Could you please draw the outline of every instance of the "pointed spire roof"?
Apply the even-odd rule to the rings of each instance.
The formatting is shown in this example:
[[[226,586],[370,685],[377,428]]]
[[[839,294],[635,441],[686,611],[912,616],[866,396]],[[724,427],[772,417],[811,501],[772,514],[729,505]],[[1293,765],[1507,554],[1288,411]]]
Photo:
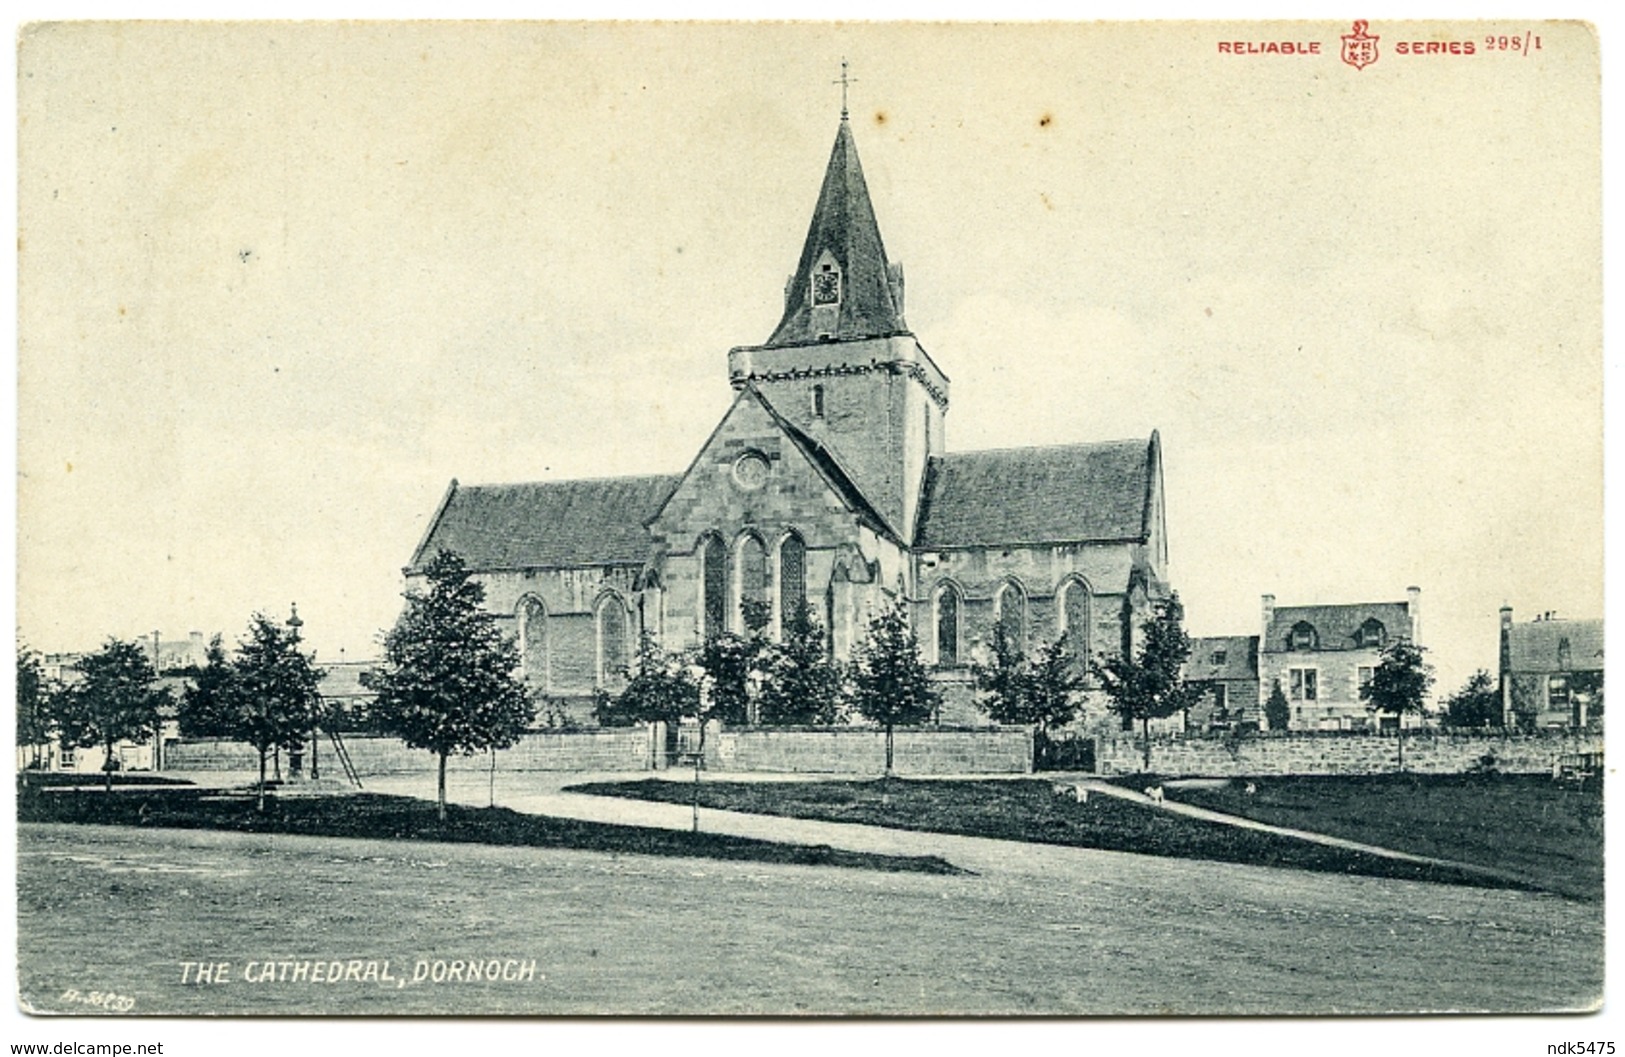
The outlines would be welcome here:
[[[888,263],[849,123],[843,113],[799,263],[787,286],[784,316],[766,344],[767,348],[834,340],[859,340],[907,333],[903,310],[901,270]],[[815,312],[813,274],[831,263],[840,271],[838,303],[830,304],[827,287]]]

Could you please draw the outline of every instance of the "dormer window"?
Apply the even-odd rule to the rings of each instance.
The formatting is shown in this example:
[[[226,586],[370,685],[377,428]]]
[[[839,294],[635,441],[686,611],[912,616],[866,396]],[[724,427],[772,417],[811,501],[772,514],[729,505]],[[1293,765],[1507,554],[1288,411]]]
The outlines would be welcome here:
[[[1385,626],[1375,618],[1369,618],[1361,626],[1357,634],[1357,641],[1359,646],[1369,648],[1379,648],[1384,645],[1386,637]]]
[[[1312,650],[1318,648],[1318,634],[1314,626],[1304,621],[1300,621],[1293,626],[1289,635],[1289,648],[1295,650]]]

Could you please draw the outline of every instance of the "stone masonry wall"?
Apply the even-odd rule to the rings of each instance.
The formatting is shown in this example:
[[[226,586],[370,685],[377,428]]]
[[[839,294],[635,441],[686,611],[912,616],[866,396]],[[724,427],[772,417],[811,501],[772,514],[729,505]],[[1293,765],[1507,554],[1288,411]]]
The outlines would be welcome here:
[[[535,771],[637,771],[651,768],[651,741],[648,729],[641,726],[600,731],[527,734],[517,746],[497,753],[497,770],[504,772]],[[359,776],[428,772],[433,769],[436,760],[428,751],[411,749],[396,738],[346,736],[343,741]],[[166,769],[179,771],[256,770],[257,753],[245,743],[217,741],[176,741],[167,746]],[[489,758],[481,753],[473,756],[453,756],[448,759],[448,772],[484,772],[489,766]],[[324,773],[339,774],[330,744],[321,745],[321,763]]]
[[[1221,738],[1152,738],[1151,767],[1156,774],[1211,777],[1278,775],[1355,775],[1393,772],[1397,765],[1397,747],[1394,735],[1289,733],[1260,735],[1237,743],[1233,752]],[[1578,732],[1519,734],[1413,731],[1405,734],[1404,769],[1419,773],[1462,773],[1476,766],[1486,755],[1494,755],[1494,767],[1503,773],[1549,773],[1561,754],[1603,751],[1601,734]],[[1097,770],[1104,775],[1134,773],[1142,770],[1141,742],[1133,739],[1102,737],[1097,744]]]
[[[721,731],[707,752],[709,768],[724,771],[803,772],[878,775],[884,772],[885,738],[882,730],[865,728],[827,729],[741,729]],[[931,728],[894,731],[894,768],[901,775],[1028,773],[1032,768],[1032,735],[1026,728],[995,728],[976,730]]]

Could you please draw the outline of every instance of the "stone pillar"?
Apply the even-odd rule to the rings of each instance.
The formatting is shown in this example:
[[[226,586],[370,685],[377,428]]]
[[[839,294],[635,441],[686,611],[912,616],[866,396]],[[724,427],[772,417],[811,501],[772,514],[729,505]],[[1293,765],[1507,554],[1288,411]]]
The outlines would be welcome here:
[[[1503,605],[1500,610],[1499,671],[1499,685],[1503,715],[1503,728],[1513,730],[1515,718],[1512,711],[1510,637],[1513,621],[1513,609],[1508,605]]]
[[[662,770],[670,766],[666,751],[667,739],[667,724],[663,721],[656,721],[648,725],[649,737],[649,769],[654,770]]]

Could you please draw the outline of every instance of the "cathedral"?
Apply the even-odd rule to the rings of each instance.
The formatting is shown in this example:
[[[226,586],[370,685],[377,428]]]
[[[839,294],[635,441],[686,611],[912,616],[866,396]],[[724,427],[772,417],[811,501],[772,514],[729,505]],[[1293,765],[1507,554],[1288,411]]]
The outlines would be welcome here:
[[[942,722],[985,723],[971,704],[969,665],[984,654],[996,624],[1030,650],[1066,632],[1073,650],[1107,654],[1124,649],[1168,585],[1159,438],[951,453],[945,434],[951,382],[905,322],[903,273],[884,248],[847,115],[843,112],[804,244],[784,291],[783,317],[764,343],[731,348],[727,365],[734,401],[681,474],[469,486],[452,481],[406,569],[408,587],[420,586],[425,565],[443,548],[459,553],[485,588],[487,607],[507,625],[519,645],[526,682],[574,719],[586,721],[594,693],[617,690],[644,630],[672,650],[740,626],[743,601],[767,602],[772,635],[804,600],[826,629],[836,657],[847,657],[877,609],[901,599],[946,699]]]

